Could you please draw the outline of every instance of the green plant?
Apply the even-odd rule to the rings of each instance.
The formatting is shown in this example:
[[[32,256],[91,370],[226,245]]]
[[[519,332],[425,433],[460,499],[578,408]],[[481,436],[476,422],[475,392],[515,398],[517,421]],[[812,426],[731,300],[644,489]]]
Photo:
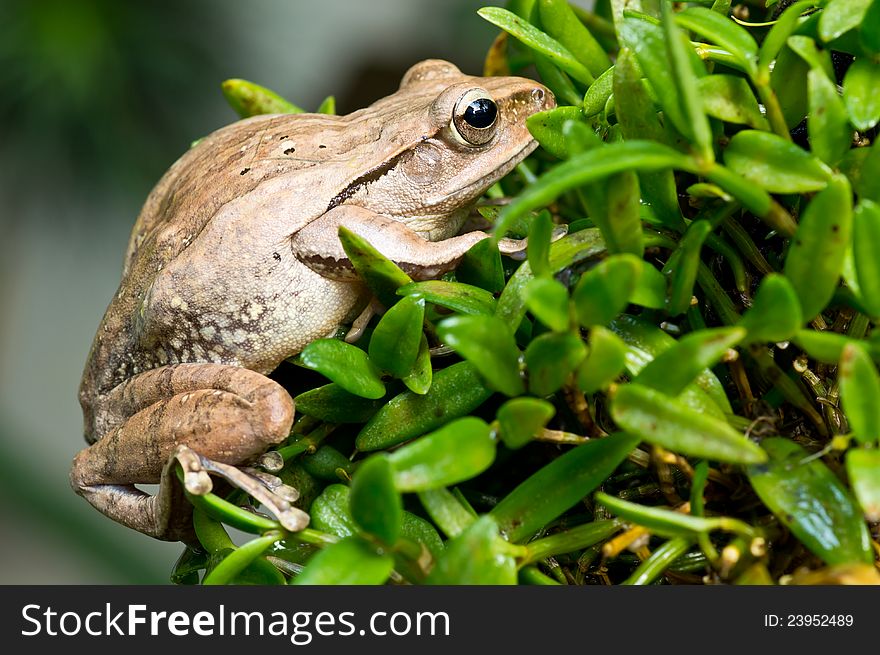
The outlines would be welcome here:
[[[873,249],[880,241],[880,146],[872,145],[880,115],[880,1],[810,0],[763,8],[721,0],[685,3],[600,1],[591,15],[558,0],[517,0],[478,13],[504,30],[487,57],[488,74],[534,66],[560,105],[528,121],[542,149],[489,192],[479,212],[494,225],[494,240],[475,245],[456,272],[437,281],[415,282],[358,236],[340,233],[346,252],[386,309],[354,346],[332,338],[312,343],[291,364],[301,367],[290,383],[300,417],[283,454],[282,480],[300,488],[312,519],[310,529],[288,535],[273,521],[212,495],[194,499],[196,531],[205,551],[187,550],[173,573],[178,582],[222,582],[507,584],[701,582],[773,583],[783,577],[815,581],[876,580],[880,513],[880,345],[873,327],[880,314],[880,275]],[[261,87],[240,81],[224,87],[242,114],[297,109]],[[506,234],[530,237],[527,262],[502,259],[494,242]],[[222,523],[262,535],[238,548],[225,533]],[[568,236],[551,243],[553,223],[568,224]]]

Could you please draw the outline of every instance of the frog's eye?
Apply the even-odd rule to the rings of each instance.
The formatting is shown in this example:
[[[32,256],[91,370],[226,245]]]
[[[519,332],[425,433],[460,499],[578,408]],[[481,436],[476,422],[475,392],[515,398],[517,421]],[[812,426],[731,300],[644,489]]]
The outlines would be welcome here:
[[[474,89],[464,94],[457,102],[453,111],[452,124],[455,133],[466,143],[470,145],[483,145],[489,142],[495,134],[498,114],[498,107],[486,90]]]

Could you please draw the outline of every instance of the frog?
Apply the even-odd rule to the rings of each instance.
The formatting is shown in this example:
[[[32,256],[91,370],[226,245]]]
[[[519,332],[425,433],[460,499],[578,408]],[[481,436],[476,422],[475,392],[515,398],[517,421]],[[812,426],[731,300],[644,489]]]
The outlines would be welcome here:
[[[315,339],[331,337],[375,302],[339,242],[342,227],[362,237],[416,280],[433,279],[453,269],[470,248],[491,235],[482,230],[461,231],[477,200],[537,147],[525,119],[555,106],[554,94],[539,82],[515,76],[480,77],[467,75],[451,62],[432,58],[410,67],[393,93],[360,110],[341,116],[303,113],[257,115],[219,128],[189,149],[165,173],[148,196],[132,228],[119,286],[99,325],[85,365],[79,391],[87,446],[75,455],[69,474],[73,490],[111,520],[160,540],[193,542],[192,507],[185,495],[205,496],[218,478],[247,492],[292,532],[308,526],[308,514],[296,506],[296,490],[281,483],[276,447],[289,437],[295,414],[294,399],[269,374]],[[526,239],[501,238],[496,243],[503,254],[523,253]],[[159,484],[152,494],[142,486]]]

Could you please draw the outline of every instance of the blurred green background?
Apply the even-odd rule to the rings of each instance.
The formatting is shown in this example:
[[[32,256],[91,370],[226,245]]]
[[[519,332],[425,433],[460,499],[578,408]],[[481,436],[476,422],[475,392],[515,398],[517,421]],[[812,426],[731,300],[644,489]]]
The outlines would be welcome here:
[[[124,250],[132,224],[150,188],[191,141],[236,118],[219,91],[222,79],[241,76],[272,88],[305,108],[315,108],[325,95],[336,94],[340,113],[347,113],[393,91],[407,66],[430,56],[450,59],[466,72],[480,74],[483,55],[497,32],[474,13],[487,2],[479,0],[329,0],[181,1],[121,2],[114,0],[3,0],[0,4],[0,348],[0,508],[3,517],[0,544],[0,583],[165,583],[182,546],[155,541],[107,521],[70,490],[67,479],[70,460],[84,444],[77,395],[78,381],[95,329],[118,284]]]

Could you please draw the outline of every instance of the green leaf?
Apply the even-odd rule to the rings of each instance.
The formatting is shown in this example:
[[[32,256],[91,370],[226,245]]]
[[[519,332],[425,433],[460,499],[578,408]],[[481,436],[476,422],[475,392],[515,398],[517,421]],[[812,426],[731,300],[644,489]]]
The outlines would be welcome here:
[[[575,505],[604,481],[639,443],[638,437],[625,434],[618,434],[582,444],[553,460],[520,484],[494,507],[490,513],[497,521],[503,533],[512,542],[526,540],[538,530]]]
[[[703,244],[712,231],[712,224],[706,220],[695,220],[688,227],[677,248],[664,266],[663,273],[670,278],[669,291],[668,311],[671,316],[676,316],[685,312],[690,307],[693,294],[693,290],[701,261],[700,256]]]
[[[352,345],[336,339],[319,339],[308,344],[300,354],[298,360],[304,367],[317,371],[337,384],[344,390],[361,397],[377,400],[385,395],[385,387],[377,370],[363,350]]]
[[[504,208],[494,229],[494,238],[501,238],[506,232],[508,226],[533,209],[548,204],[565,191],[602,179],[612,174],[632,170],[656,170],[679,168],[688,170],[694,168],[694,162],[689,157],[660,144],[642,141],[626,141],[605,146],[577,154],[540,177],[538,181],[528,187],[511,203]]]
[[[880,260],[877,256],[876,248],[880,241],[880,205],[863,198],[856,208],[853,215],[853,229],[852,248],[855,268],[858,280],[860,298],[872,317],[876,318],[880,317]]]
[[[593,76],[598,76],[612,65],[607,54],[584,25],[577,17],[566,0],[539,0],[538,7],[541,24],[548,34],[556,39],[573,54],[575,58],[587,68]]]
[[[495,447],[489,426],[481,419],[474,417],[465,417],[451,422],[440,429],[424,436],[388,455],[388,459],[391,465],[396,489],[403,492],[428,490],[448,486],[477,476],[491,465],[495,457]]]
[[[545,210],[538,214],[533,221],[529,233],[527,251],[527,258],[533,273],[537,276],[549,275],[549,261],[548,256],[553,228],[553,223],[549,211]]]
[[[419,349],[414,365],[410,370],[402,379],[406,387],[413,392],[417,394],[423,395],[427,393],[431,387],[433,376],[433,372],[429,346],[426,338],[423,332],[421,337]]]
[[[765,342],[780,342],[790,339],[803,324],[803,316],[796,292],[786,277],[776,273],[769,273],[762,281],[756,293],[751,307],[743,316],[738,325],[747,330],[746,343]]]
[[[298,395],[294,398],[296,411],[330,423],[363,423],[370,419],[379,409],[383,404],[382,400],[364,398],[347,391],[338,384],[331,383],[310,390]]]
[[[692,409],[679,400],[663,393],[638,384],[626,384],[618,387],[612,398],[611,411],[612,418],[622,428],[648,442],[681,454],[717,461],[745,464],[766,461],[766,455],[760,448],[730,426],[725,421]]]
[[[650,264],[643,262],[636,286],[630,297],[630,302],[634,304],[653,309],[661,309],[665,307],[666,303],[666,279],[664,275]]]
[[[808,109],[807,82],[807,75],[810,68],[808,63],[788,47],[784,47],[779,53],[774,63],[770,79],[771,90],[776,96],[786,125],[790,130],[800,123]]]
[[[344,226],[340,226],[338,230],[338,236],[345,252],[354,267],[383,305],[389,307],[397,301],[396,288],[413,282],[408,275],[377,250],[364,238]]]
[[[450,538],[454,537],[462,533],[476,518],[449,489],[442,488],[418,492],[420,501],[433,522]]]
[[[583,116],[587,117],[591,117],[603,111],[613,91],[614,76],[615,72],[613,67],[610,67],[600,75],[596,79],[588,88],[583,100]]]
[[[696,80],[690,63],[688,50],[690,46],[684,34],[676,28],[671,12],[666,11],[662,26],[636,17],[626,17],[620,30],[621,44],[634,52],[666,115],[677,130],[696,146],[702,158],[710,162],[713,158],[709,125],[697,95]]]
[[[438,559],[426,582],[435,585],[516,585],[516,564],[509,552],[509,547],[499,535],[498,527],[490,516],[483,516],[472,524],[459,535],[447,543],[446,551]]]
[[[525,304],[535,317],[553,330],[559,332],[567,330],[570,322],[569,309],[569,294],[564,285],[552,278],[535,278],[530,281],[524,291]]]
[[[628,304],[642,269],[642,260],[633,255],[619,254],[610,256],[583,275],[573,291],[572,296],[578,321],[584,326],[605,325],[618,315]]]
[[[533,51],[532,58],[539,76],[544,85],[552,91],[559,105],[568,105],[579,108],[581,104],[581,91],[575,85],[571,78],[546,56]]]
[[[809,457],[807,452],[795,443],[785,438],[775,437],[763,440],[762,445],[770,457],[768,464],[750,467],[747,472],[751,484],[760,499],[787,528],[812,552],[830,565],[853,563],[870,563],[874,561],[869,535],[860,512],[848,491],[834,474],[821,460]]]
[[[586,394],[595,393],[606,388],[619,377],[625,367],[627,346],[622,340],[609,330],[601,326],[595,326],[590,330],[588,355],[579,368],[577,376],[578,387]]]
[[[336,115],[336,101],[334,95],[329,95],[321,102],[317,109],[317,113],[321,114],[330,115]]]
[[[571,528],[530,542],[525,545],[527,553],[523,558],[523,563],[535,562],[554,555],[577,552],[606,540],[621,529],[623,522],[616,520],[598,520]]]
[[[598,491],[595,495],[596,502],[604,506],[617,516],[631,522],[648,528],[651,532],[665,537],[692,536],[708,533],[715,530],[724,530],[748,537],[754,534],[753,529],[742,521],[727,517],[708,517],[696,516],[658,507],[650,507],[627,501]]]
[[[495,313],[496,303],[494,296],[489,292],[481,288],[467,284],[442,280],[428,280],[404,285],[397,290],[397,295],[419,298],[436,305],[447,308],[462,314],[477,315],[491,315]]]
[[[880,204],[880,185],[876,184],[876,180],[880,178],[880,142],[876,142],[869,148],[858,148],[850,150],[844,158],[840,165],[841,171],[845,173],[852,183],[858,196],[863,200],[868,199]],[[853,167],[850,171],[844,167],[847,163]]]
[[[610,7],[606,7],[603,13],[612,17],[614,26],[618,32],[621,30],[621,21],[628,15],[632,13],[637,13],[644,16],[647,20],[653,20],[659,23],[659,19],[661,10],[660,5],[663,0],[609,0]]]
[[[839,371],[839,385],[841,402],[851,429],[857,440],[863,444],[874,443],[880,440],[880,377],[871,358],[864,348],[857,342],[851,342],[844,347],[841,355]]]
[[[401,536],[417,543],[424,545],[434,558],[439,557],[441,553],[446,549],[437,531],[431,523],[417,515],[404,511],[401,532]]]
[[[701,198],[720,199],[726,202],[733,201],[732,197],[715,184],[700,182],[688,186],[686,190],[689,196],[693,198]]]
[[[475,286],[493,293],[500,291],[504,288],[504,273],[499,248],[489,239],[485,239],[472,246],[462,259],[455,271],[457,281]]]
[[[551,272],[556,273],[578,262],[597,256],[605,251],[605,246],[598,229],[585,229],[569,235],[551,244],[549,256]],[[498,301],[495,315],[503,320],[514,331],[519,325],[526,311],[525,290],[534,278],[529,265],[526,261],[513,274],[506,285]]]
[[[524,357],[529,377],[529,392],[539,396],[548,396],[562,387],[570,374],[574,372],[586,356],[586,350],[582,341],[578,336],[569,332],[543,334],[532,340],[526,349]]]
[[[316,478],[336,482],[340,480],[339,472],[349,475],[353,472],[353,465],[351,461],[336,449],[328,445],[324,445],[312,454],[303,454],[300,459],[300,464],[305,471]]]
[[[845,335],[829,331],[799,330],[793,335],[792,340],[796,345],[802,349],[811,357],[825,364],[837,365],[841,358],[844,347],[853,341]]]
[[[633,382],[664,393],[670,396],[677,396],[708,367],[713,366],[746,335],[746,330],[741,327],[727,327],[699,330],[685,335],[672,347],[659,354],[634,378]]]
[[[314,500],[310,508],[311,525],[316,529],[340,537],[347,537],[357,533],[358,527],[350,512],[350,488],[342,484],[331,484],[326,486],[319,496]]]
[[[815,5],[814,0],[802,0],[791,5],[779,16],[762,42],[759,51],[759,67],[766,68],[776,57],[785,45],[789,36],[802,20],[801,14]]]
[[[650,556],[639,565],[629,578],[619,584],[623,585],[647,585],[653,582],[677,560],[684,556],[693,545],[693,539],[688,537],[677,537],[667,541],[653,551]]]
[[[727,122],[738,124],[744,124],[760,130],[769,130],[769,124],[761,112],[757,101],[748,83],[744,78],[731,75],[713,74],[697,80],[697,85],[706,113],[711,116]]]
[[[351,514],[350,508],[351,498],[351,488],[341,484],[332,484],[327,486],[312,504],[310,510],[312,526],[316,529],[342,538],[357,534],[358,526]],[[443,544],[437,532],[429,522],[407,511],[402,511],[400,536],[425,545],[435,557],[443,550]]]
[[[809,65],[811,70],[825,76],[830,80],[833,80],[835,76],[830,54],[827,50],[820,49],[812,38],[800,35],[789,37],[787,42],[788,46]]]
[[[775,193],[801,193],[823,189],[828,183],[831,177],[831,171],[824,163],[796,145],[774,134],[761,131],[746,130],[738,133],[733,137],[724,152],[724,161],[729,169],[762,188]]]
[[[563,134],[562,127],[568,121],[579,121],[584,117],[580,107],[566,106],[561,106],[550,110],[535,113],[526,119],[526,125],[529,131],[544,149],[556,157],[566,160],[572,153],[570,141]]]
[[[872,0],[830,0],[820,14],[818,28],[819,34],[825,42],[834,40],[848,31],[857,27],[862,21]]]
[[[604,203],[603,211],[591,214],[602,231],[609,246],[609,254],[629,253],[641,259],[644,251],[642,226],[640,214],[641,202],[639,178],[632,170],[608,176],[603,185]]]
[[[743,69],[751,74],[755,70],[758,51],[757,44],[747,30],[728,18],[714,11],[701,7],[691,7],[675,15],[676,22],[684,28],[694,32],[725,49],[732,54]]]
[[[624,48],[620,52],[614,68],[615,73],[613,83],[617,117],[622,134],[626,140],[644,139],[671,146],[670,131],[661,124],[653,100],[649,95],[634,55],[629,49]],[[654,210],[659,220],[667,227],[679,232],[685,228],[679,205],[673,172],[669,169],[651,172],[642,170],[639,174],[639,186],[644,199]],[[630,252],[641,255],[641,251],[620,246],[613,252]],[[617,222],[609,221],[613,227]]]
[[[867,9],[860,27],[860,44],[868,54],[876,56],[880,53],[880,2],[873,0]]]
[[[468,414],[492,396],[492,390],[487,387],[474,367],[468,362],[459,362],[434,373],[430,390],[424,396],[408,391],[391,399],[370,419],[357,436],[356,445],[360,451],[370,451],[383,449],[419,436],[448,423],[452,419]]]
[[[556,413],[554,406],[545,400],[528,397],[521,397],[508,400],[499,409],[497,415],[499,426],[500,436],[505,445],[512,449],[517,449],[527,444],[546,424]]]
[[[852,130],[849,124],[846,109],[837,92],[836,85],[825,76],[815,70],[811,70],[808,75],[809,112],[808,117],[808,129],[811,148],[814,154],[830,166],[835,166],[849,149],[852,141]]]
[[[638,375],[649,362],[676,344],[676,340],[659,328],[641,319],[628,315],[621,315],[611,323],[611,331],[626,343],[629,348],[627,354],[627,368],[632,376]],[[707,396],[707,400],[725,413],[733,414],[724,386],[711,370],[705,369],[697,378],[695,384]]]
[[[839,175],[832,178],[826,189],[815,195],[801,216],[799,225],[785,260],[784,271],[797,294],[803,311],[803,319],[809,320],[816,316],[830,301],[836,288],[843,268],[843,264],[852,229],[852,195],[849,183],[845,177]]]
[[[399,537],[402,524],[402,499],[395,487],[394,472],[389,456],[379,454],[368,458],[359,466],[353,478],[349,497],[351,515],[357,524],[366,532],[373,535],[386,544],[393,544]]]
[[[880,64],[866,58],[857,58],[848,69],[843,81],[843,99],[851,121],[857,130],[864,131],[871,129],[880,121],[880,95],[876,92],[880,84]]]
[[[249,81],[241,79],[228,79],[222,83],[221,88],[224,96],[230,105],[241,118],[264,114],[286,114],[303,113],[305,110],[291,103],[273,91]]]
[[[664,145],[672,145],[668,132],[664,130],[657,113],[654,100],[649,94],[634,52],[628,48],[624,48],[619,52],[617,61],[614,67],[613,89],[617,115],[623,135],[627,140],[640,139],[658,142]]]
[[[236,548],[235,544],[230,538],[219,519],[212,517],[199,507],[194,507],[193,512],[193,528],[199,542],[209,554],[215,555],[225,551],[230,551]]]
[[[486,7],[476,11],[481,17],[512,35],[528,47],[545,56],[567,73],[577,80],[587,85],[593,83],[593,76],[587,68],[566,48],[560,43],[518,16],[504,9],[496,7]]]
[[[640,213],[640,198],[638,178],[631,170],[608,176],[602,183],[592,183],[585,186],[581,191],[583,202],[592,220],[600,228],[610,254],[628,252],[640,257],[643,252],[643,239]],[[602,143],[589,127],[582,123],[568,122],[563,125],[563,135],[569,144],[571,153],[579,153],[599,148]]]
[[[234,550],[206,575],[203,581],[203,585],[221,585],[229,583],[249,566],[264,552],[282,537],[281,532],[271,532],[267,534],[252,540]]]
[[[856,497],[866,519],[870,522],[880,521],[880,450],[859,448],[848,451],[846,457],[846,468],[851,487]]]
[[[225,524],[248,533],[263,534],[269,531],[279,531],[283,528],[278,522],[265,516],[258,515],[221,498],[212,492],[201,495],[197,495],[186,492],[186,498],[195,508],[214,520]],[[183,476],[179,466],[177,473],[182,484]]]
[[[509,396],[521,395],[525,389],[519,370],[519,361],[520,353],[516,346],[513,335],[502,320],[493,316],[457,316],[445,320],[437,326],[437,331],[441,339],[475,367],[489,383],[491,387]]]
[[[411,296],[406,296],[386,311],[373,332],[369,344],[369,358],[376,366],[387,371],[397,378],[402,378],[408,374],[416,362],[422,338],[422,327],[424,319],[425,300]]]
[[[176,562],[172,571],[169,577],[172,584],[179,585],[194,585],[199,584],[199,572],[206,569],[208,565],[209,557],[208,552],[200,547],[187,545]]]
[[[377,552],[376,548],[358,537],[352,536],[344,539],[325,548],[309,560],[304,570],[291,583],[295,585],[374,585],[383,584],[391,573],[394,563],[393,558],[388,554]]]

